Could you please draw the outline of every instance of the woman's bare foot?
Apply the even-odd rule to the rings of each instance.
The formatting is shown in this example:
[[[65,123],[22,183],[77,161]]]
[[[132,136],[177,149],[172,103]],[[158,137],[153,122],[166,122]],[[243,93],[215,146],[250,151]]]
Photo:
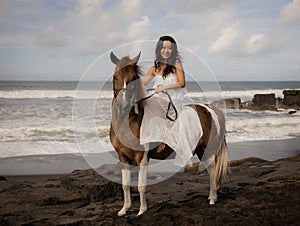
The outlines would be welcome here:
[[[163,151],[165,147],[165,143],[161,142],[158,147],[157,150],[158,154],[159,153]]]

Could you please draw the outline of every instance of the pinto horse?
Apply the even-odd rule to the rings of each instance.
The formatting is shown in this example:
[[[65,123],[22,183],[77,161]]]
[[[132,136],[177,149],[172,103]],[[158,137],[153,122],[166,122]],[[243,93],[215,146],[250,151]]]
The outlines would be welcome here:
[[[110,129],[110,139],[113,146],[118,154],[119,161],[121,162],[122,180],[122,186],[124,193],[124,204],[122,208],[118,213],[119,216],[125,215],[127,210],[131,207],[130,182],[130,165],[135,165],[139,167],[138,176],[138,189],[140,196],[140,209],[138,215],[143,214],[147,209],[146,199],[145,195],[147,175],[147,166],[150,159],[157,159],[162,160],[167,158],[174,152],[167,144],[165,149],[161,152],[157,152],[157,147],[152,148],[140,145],[139,141],[141,124],[143,119],[144,108],[147,103],[147,92],[140,79],[141,71],[137,64],[141,53],[132,59],[127,56],[120,59],[111,51],[110,59],[116,66],[113,77],[113,88],[114,96],[112,102],[112,117]],[[199,169],[207,169],[210,179],[210,187],[209,196],[210,204],[214,204],[217,199],[217,191],[221,185],[222,179],[226,176],[228,169],[228,154],[225,136],[225,120],[223,114],[219,109],[211,107],[207,105],[197,104],[192,106],[196,111],[201,123],[203,133],[193,153],[197,155],[200,161]]]

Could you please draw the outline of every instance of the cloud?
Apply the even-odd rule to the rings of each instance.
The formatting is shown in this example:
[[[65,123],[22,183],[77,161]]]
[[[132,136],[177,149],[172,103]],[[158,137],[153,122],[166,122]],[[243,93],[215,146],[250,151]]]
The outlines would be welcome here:
[[[300,22],[300,0],[293,0],[293,1],[286,5],[280,12],[279,19],[279,23],[283,25],[290,24],[295,24]]]
[[[269,47],[269,40],[266,35],[267,34],[262,33],[260,34],[255,34],[251,35],[249,39],[247,41],[246,39],[245,47],[245,51],[246,55],[252,55],[261,52],[265,50]]]
[[[145,35],[147,31],[149,26],[150,26],[150,21],[148,17],[147,16],[143,16],[140,21],[135,21],[131,24],[129,25],[128,30],[128,39],[132,39],[137,37]]]
[[[200,0],[202,1],[196,0],[191,0],[187,1],[181,1],[176,7],[178,12],[189,13],[195,13],[199,14],[199,12],[208,11],[206,10],[214,9],[218,8],[222,6],[227,5],[227,6],[235,2],[235,0]]]
[[[265,33],[257,33],[253,34],[244,42],[239,56],[245,57],[246,56],[258,56],[282,54],[285,50],[285,48],[291,41],[292,40],[290,36],[274,37],[271,36]]]
[[[79,0],[78,4],[72,12],[70,12],[65,20],[65,26],[72,35],[70,42],[70,44],[75,53],[80,55],[99,54],[99,52],[106,51],[110,48],[125,42],[134,41],[138,39],[143,39],[149,36],[150,18],[141,12],[141,2],[136,0],[134,1],[129,1],[123,0],[117,4],[112,4],[108,1],[95,1],[89,0],[90,4],[86,4],[84,0]]]
[[[220,8],[218,8],[212,12],[207,16],[205,29],[207,32],[211,32],[215,30],[217,30],[223,27],[230,22],[235,21],[236,21],[235,17],[236,13],[236,6],[234,5],[225,5],[224,7]]]
[[[230,49],[233,45],[240,35],[241,31],[241,23],[240,21],[236,21],[236,22],[222,30],[221,35],[209,48],[208,50],[210,53],[223,52]]]
[[[67,45],[68,44],[68,40],[63,34],[56,31],[55,31],[53,26],[51,25],[49,25],[45,31],[41,33],[37,36],[36,41],[39,46],[46,47],[62,47]]]

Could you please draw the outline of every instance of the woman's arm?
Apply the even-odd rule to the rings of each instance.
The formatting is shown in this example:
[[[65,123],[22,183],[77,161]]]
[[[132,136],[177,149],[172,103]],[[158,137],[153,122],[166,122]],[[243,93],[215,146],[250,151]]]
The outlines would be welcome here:
[[[175,73],[177,77],[177,83],[164,86],[162,86],[155,88],[155,92],[160,92],[167,89],[180,88],[184,88],[185,86],[185,75],[181,62],[177,60],[175,64]]]
[[[146,87],[149,83],[153,78],[155,76],[154,71],[154,66],[152,66],[148,71],[145,77],[142,81],[142,82]]]

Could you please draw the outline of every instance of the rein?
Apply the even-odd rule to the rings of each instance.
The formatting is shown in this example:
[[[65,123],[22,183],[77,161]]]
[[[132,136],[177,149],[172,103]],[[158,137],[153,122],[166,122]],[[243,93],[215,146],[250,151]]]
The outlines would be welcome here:
[[[169,100],[168,107],[166,114],[166,117],[171,121],[175,121],[177,119],[178,115],[177,109],[176,108],[171,98],[171,97],[167,91],[162,91],[158,93],[162,93],[167,95]],[[135,102],[137,103],[141,101],[147,100],[148,99],[152,97],[157,94],[159,94],[155,92],[155,93],[152,94],[137,101]],[[169,113],[171,109],[172,107],[175,113],[175,117],[173,118],[172,119],[169,115]],[[154,91],[155,89],[151,88],[153,89],[147,89],[147,91]]]
[[[161,91],[160,93],[162,93],[168,96],[169,101],[167,110],[166,114],[166,118],[167,118],[171,121],[175,121],[177,119],[178,115],[177,109],[176,108],[171,98],[171,97],[167,91]],[[130,93],[130,91],[126,88],[121,88],[115,91],[114,92],[114,97],[116,98],[119,93],[119,92],[124,91]],[[137,104],[142,101],[146,100],[152,97],[158,93],[154,92],[156,93],[150,94],[150,95],[139,100],[134,103]],[[169,116],[169,113],[172,108],[175,113],[175,117],[173,118]],[[153,89],[147,89],[147,91],[154,91],[155,89],[151,88]]]

